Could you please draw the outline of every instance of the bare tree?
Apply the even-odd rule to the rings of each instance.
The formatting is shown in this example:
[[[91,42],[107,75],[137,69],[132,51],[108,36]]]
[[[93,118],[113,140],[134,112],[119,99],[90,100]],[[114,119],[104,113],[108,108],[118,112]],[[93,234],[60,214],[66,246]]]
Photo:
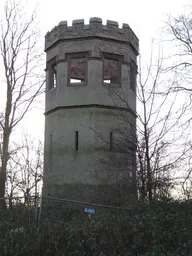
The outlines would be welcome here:
[[[192,79],[191,81],[192,61],[192,42],[191,38],[192,34],[192,7],[190,6],[185,7],[187,8],[183,8],[183,14],[181,14],[176,17],[169,16],[165,28],[165,33],[163,33],[164,39],[165,42],[169,42],[166,44],[170,50],[166,59],[167,61],[163,71],[167,72],[167,71],[177,74],[177,81],[172,88],[172,92],[180,92],[180,96],[186,101],[188,102],[188,116],[190,116],[191,110],[191,91],[192,93],[191,85]],[[186,120],[188,121],[192,119],[189,117]]]
[[[191,24],[192,20],[192,7],[188,5],[187,10],[184,14],[182,14],[177,17],[169,17],[167,22],[166,25],[166,31],[169,37],[168,39],[169,43],[171,40],[172,51],[169,57],[170,58],[171,57],[174,61],[172,66],[168,66],[168,69],[176,69],[184,74],[185,74],[185,79],[191,79],[190,74],[191,69],[192,65],[192,61],[191,57],[192,53],[192,42],[191,38],[192,32],[192,28]],[[180,89],[186,89],[190,91],[192,90],[190,88],[186,88],[182,86]]]
[[[36,196],[40,194],[41,190],[43,174],[43,146],[41,141],[35,141],[27,135],[25,134],[22,141],[21,145],[14,145],[14,149],[11,154],[11,160],[8,165],[7,170],[7,193],[9,197],[18,196],[26,197],[25,198],[27,202],[31,196]]]
[[[0,126],[2,130],[2,149],[1,156],[2,164],[1,168],[0,191],[0,198],[4,197],[5,192],[6,174],[8,162],[10,158],[9,149],[11,138],[11,134],[16,127],[23,119],[35,100],[43,91],[44,79],[39,71],[42,58],[42,54],[38,52],[38,48],[37,44],[39,35],[39,31],[35,23],[36,15],[35,11],[30,16],[26,14],[24,8],[19,2],[12,0],[7,0],[4,9],[4,16],[0,28],[0,56],[1,54],[4,69],[6,94],[6,100],[4,108],[2,112],[2,117],[0,120]]]
[[[114,120],[116,125],[112,124],[110,134],[107,129],[101,132],[100,126],[89,127],[95,132],[96,141],[95,143],[98,150],[95,155],[97,159],[97,165],[92,167],[90,164],[89,172],[90,178],[95,181],[95,185],[93,185],[93,192],[91,195],[91,200],[96,201],[100,203],[107,203],[111,205],[122,205],[127,202],[135,201],[136,194],[135,169],[135,156],[134,156],[136,148],[135,137],[135,125],[131,128],[130,121],[130,113],[125,109],[117,109],[109,113]],[[115,99],[113,104],[116,104]],[[135,119],[132,117],[134,123]],[[112,93],[116,93],[115,91]]]
[[[141,185],[140,195],[142,199],[148,198],[149,201],[170,194],[169,189],[173,187],[173,173],[178,163],[184,159],[191,146],[186,144],[186,135],[180,125],[183,116],[189,104],[185,103],[179,102],[179,93],[174,94],[170,93],[177,82],[177,78],[174,73],[172,79],[167,80],[167,77],[171,75],[169,73],[164,74],[163,67],[163,58],[158,59],[157,63],[153,64],[152,57],[144,77],[142,76],[143,72],[140,64],[140,69],[138,77],[138,103],[140,104],[138,112],[137,139],[138,174],[139,182]],[[178,145],[182,140],[182,146],[178,149]]]
[[[140,61],[137,86],[137,101],[138,105],[137,114],[137,123],[135,126],[130,121],[130,117],[125,110],[118,110],[118,115],[120,127],[125,127],[125,129],[120,129],[118,138],[116,141],[117,152],[124,153],[120,155],[116,154],[108,161],[108,165],[116,169],[116,175],[126,172],[130,172],[129,168],[135,166],[131,161],[130,157],[134,152],[134,143],[136,146],[137,184],[139,199],[151,201],[154,199],[162,199],[170,197],[171,191],[174,187],[174,181],[177,176],[182,174],[178,170],[178,165],[188,157],[188,153],[191,148],[187,135],[187,131],[184,131],[182,126],[181,121],[188,106],[188,102],[183,101],[179,101],[179,92],[172,94],[172,90],[177,82],[177,77],[175,73],[164,73],[163,62],[163,58],[159,57],[155,63],[152,58],[153,54],[151,54],[151,58],[148,65],[143,68]],[[112,97],[114,105],[118,106],[117,102],[120,102],[130,108],[125,92],[119,93],[115,88],[111,88],[113,91]],[[111,176],[111,168],[106,168],[106,172]],[[101,140],[105,140],[100,134]],[[173,75],[170,79],[170,74]]]
[[[171,47],[171,52],[166,60],[168,60],[167,67],[163,70],[176,73],[178,77],[178,80],[172,88],[172,92],[179,92],[179,96],[181,100],[185,101],[187,106],[186,109],[182,124],[184,129],[190,131],[191,129],[191,104],[192,100],[191,95],[192,90],[191,88],[192,54],[192,39],[191,41],[192,33],[192,6],[188,6],[181,11],[184,12],[176,17],[169,17],[165,27],[166,31],[166,35],[165,36],[168,41],[169,45],[167,46]],[[181,167],[183,174],[180,180],[180,184],[182,188],[185,198],[190,199],[192,191],[191,188],[191,158],[190,153],[185,160]],[[188,139],[190,142],[190,132]]]

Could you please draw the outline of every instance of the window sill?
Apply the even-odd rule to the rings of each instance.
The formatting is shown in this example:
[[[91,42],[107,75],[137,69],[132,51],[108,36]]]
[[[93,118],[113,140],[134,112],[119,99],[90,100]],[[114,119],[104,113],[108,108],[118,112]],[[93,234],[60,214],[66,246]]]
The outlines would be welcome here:
[[[87,86],[87,83],[85,82],[81,82],[83,83],[68,83],[68,86],[71,87],[76,87]]]

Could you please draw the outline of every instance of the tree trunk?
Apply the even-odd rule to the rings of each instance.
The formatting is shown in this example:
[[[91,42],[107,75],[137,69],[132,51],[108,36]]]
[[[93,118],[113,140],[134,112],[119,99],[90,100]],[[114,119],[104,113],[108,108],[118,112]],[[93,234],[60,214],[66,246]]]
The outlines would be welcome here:
[[[5,195],[6,176],[7,165],[9,157],[8,150],[9,140],[10,134],[6,133],[7,134],[4,134],[3,142],[2,159],[2,163],[0,179],[0,198],[3,198]]]
[[[9,153],[8,151],[9,147],[9,143],[11,131],[11,127],[10,126],[9,121],[11,110],[12,98],[11,94],[11,90],[8,86],[7,93],[7,100],[5,112],[5,120],[3,137],[2,154],[2,161],[0,185],[0,198],[3,198],[5,195],[6,177],[7,165],[9,158]]]

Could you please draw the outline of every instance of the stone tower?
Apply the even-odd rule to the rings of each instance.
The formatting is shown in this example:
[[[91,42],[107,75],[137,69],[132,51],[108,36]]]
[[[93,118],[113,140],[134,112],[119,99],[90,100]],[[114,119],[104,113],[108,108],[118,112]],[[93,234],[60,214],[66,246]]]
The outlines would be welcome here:
[[[135,134],[136,114],[136,77],[137,69],[136,60],[138,53],[138,40],[128,24],[124,24],[120,29],[117,22],[108,20],[105,26],[100,18],[90,18],[89,24],[84,24],[84,20],[73,20],[72,26],[68,26],[66,21],[62,21],[45,35],[46,70],[45,140],[44,179],[43,194],[53,196],[79,200],[110,202],[109,198],[113,197],[112,190],[117,197],[116,188],[128,187],[127,182],[128,180],[130,188],[128,193],[135,193],[134,185],[135,181],[135,151],[134,146],[128,147],[129,157],[117,145],[120,140],[124,142],[127,140],[122,132],[122,128],[130,134]],[[126,161],[120,160],[124,154]],[[119,118],[125,114],[127,118]],[[129,145],[135,145],[133,140]],[[135,136],[128,136],[129,140]],[[122,119],[126,119],[124,125]]]

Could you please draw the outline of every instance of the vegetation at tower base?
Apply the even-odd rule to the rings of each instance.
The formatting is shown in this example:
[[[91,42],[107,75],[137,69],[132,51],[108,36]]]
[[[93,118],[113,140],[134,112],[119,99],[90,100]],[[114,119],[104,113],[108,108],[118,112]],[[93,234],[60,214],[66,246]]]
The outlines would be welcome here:
[[[10,219],[7,214],[2,216],[0,220],[0,255],[18,255],[22,256],[27,255],[67,255],[65,256],[74,255],[116,255],[153,256],[166,255],[173,256],[192,255],[192,202],[151,202],[151,204],[139,203],[137,205],[130,207],[125,211],[116,212],[102,211],[95,214],[90,217],[84,217],[79,214],[79,209],[77,206],[73,207],[60,207],[56,208],[47,215],[43,214],[40,226],[38,230],[34,228],[34,224],[31,217],[32,209],[28,208],[20,210],[20,216]],[[9,230],[17,227],[22,224],[21,219],[25,222],[25,231],[19,236],[10,236]]]

